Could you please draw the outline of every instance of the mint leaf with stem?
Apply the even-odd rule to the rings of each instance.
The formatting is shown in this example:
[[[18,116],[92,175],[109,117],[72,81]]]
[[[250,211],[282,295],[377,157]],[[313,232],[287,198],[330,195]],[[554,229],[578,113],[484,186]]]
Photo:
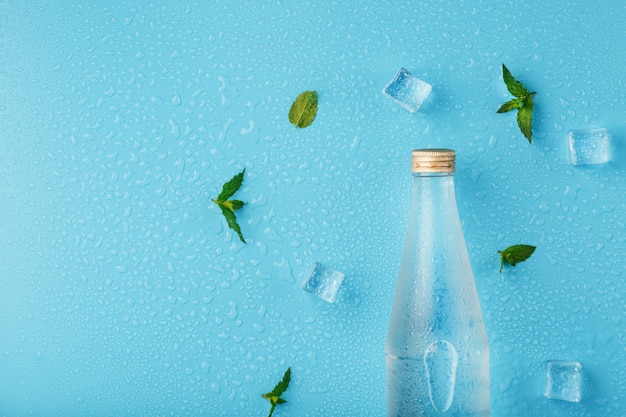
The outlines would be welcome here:
[[[502,271],[502,269],[505,262],[514,267],[518,263],[527,260],[534,252],[536,248],[535,246],[523,244],[517,244],[509,247],[503,250],[498,252],[501,258],[500,269],[500,274]]]
[[[506,66],[502,63],[503,79],[508,91],[516,98],[509,101],[500,106],[496,113],[504,113],[516,109],[518,110],[517,119],[518,127],[530,143],[532,143],[532,121],[533,103],[532,99],[536,92],[531,92],[529,93],[525,86],[514,78]]]
[[[241,229],[237,222],[235,212],[246,204],[240,200],[229,200],[239,189],[241,186],[244,178],[245,168],[223,185],[222,190],[216,199],[212,200],[221,210],[226,220],[228,227],[235,231],[243,243],[246,243],[241,231]]]
[[[280,382],[275,386],[273,390],[262,395],[262,397],[266,399],[270,402],[271,406],[268,417],[272,416],[277,405],[287,402],[286,400],[281,397],[281,396],[287,389],[289,385],[291,376],[291,368],[289,367],[284,374]]]
[[[309,91],[305,91],[299,94],[291,106],[288,117],[291,123],[300,128],[308,127],[314,120],[317,112],[318,104],[318,93],[313,90]]]

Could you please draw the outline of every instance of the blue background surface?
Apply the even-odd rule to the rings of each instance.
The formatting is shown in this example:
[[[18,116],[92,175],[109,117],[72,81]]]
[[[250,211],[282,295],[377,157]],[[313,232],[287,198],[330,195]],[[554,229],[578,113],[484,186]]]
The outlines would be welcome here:
[[[290,365],[294,377],[276,416],[382,416],[385,412],[384,343],[408,217],[411,188],[410,150],[419,147],[450,147],[457,150],[457,199],[491,344],[492,416],[626,416],[625,311],[626,198],[625,5],[620,1],[405,1],[341,2],[249,1],[51,2],[0,0],[0,416],[265,416],[270,406],[259,394],[271,389]],[[569,129],[609,128],[617,144],[612,163],[574,168],[566,160],[565,138]],[[546,359],[579,360],[585,369],[583,400],[578,404],[546,400],[542,394]],[[536,92],[534,143],[530,146],[518,130],[513,114],[496,114],[497,107],[510,98],[500,75],[503,62],[520,81]],[[433,85],[433,93],[418,114],[410,114],[380,92],[401,66]],[[225,181],[245,167],[247,176],[237,197],[249,203],[237,214],[248,245],[241,244],[211,200]],[[346,273],[336,304],[324,303],[299,288],[314,261]],[[298,130],[287,121],[288,108],[301,90],[319,91],[319,112],[312,126]],[[538,246],[531,260],[499,273],[498,250],[519,242]]]

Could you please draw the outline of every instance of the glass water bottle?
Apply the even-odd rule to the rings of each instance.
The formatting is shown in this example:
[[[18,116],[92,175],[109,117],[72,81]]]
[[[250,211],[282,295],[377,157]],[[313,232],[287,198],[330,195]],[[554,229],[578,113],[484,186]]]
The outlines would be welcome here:
[[[447,416],[452,417],[489,417],[489,346],[472,270],[462,230],[456,202],[454,185],[455,151],[446,149],[424,149],[412,151],[413,190],[412,207],[386,343],[387,395],[387,417]]]

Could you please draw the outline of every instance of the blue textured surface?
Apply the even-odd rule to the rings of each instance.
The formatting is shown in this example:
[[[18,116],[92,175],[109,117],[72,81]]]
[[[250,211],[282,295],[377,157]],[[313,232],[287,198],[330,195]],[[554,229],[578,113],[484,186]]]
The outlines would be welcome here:
[[[260,395],[273,387],[289,365],[293,381],[276,416],[382,416],[386,410],[383,347],[408,215],[411,189],[410,150],[419,147],[450,147],[458,150],[457,196],[491,344],[492,416],[626,416],[625,314],[626,184],[625,36],[626,6],[621,2],[472,1],[276,2],[116,1],[111,3],[0,0],[0,243],[3,255],[0,276],[0,416],[235,416],[266,415],[270,405]],[[606,127],[618,143],[611,164],[571,167],[565,155],[568,130]],[[589,380],[580,403],[553,402],[543,397],[546,359],[581,361]],[[501,63],[535,92],[535,142],[530,146],[517,129],[514,114],[496,114],[496,108],[510,98],[501,79]],[[434,91],[419,112],[412,115],[380,93],[401,66],[431,83]],[[249,203],[237,213],[248,245],[241,245],[211,201],[223,183],[245,167],[247,176],[237,197]],[[309,295],[299,286],[316,260],[347,274],[336,304],[328,304]],[[308,88],[319,91],[319,112],[311,127],[297,130],[286,120],[292,99]],[[498,275],[498,250],[516,243],[536,244],[533,258]]]

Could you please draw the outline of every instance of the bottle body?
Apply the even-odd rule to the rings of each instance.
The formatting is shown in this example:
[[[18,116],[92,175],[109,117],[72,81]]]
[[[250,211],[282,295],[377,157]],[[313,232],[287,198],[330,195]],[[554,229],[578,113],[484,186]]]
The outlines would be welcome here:
[[[447,173],[414,173],[414,185],[412,209],[385,348],[387,372],[387,417],[445,416],[464,417],[489,417],[489,345],[470,262],[462,231],[455,198],[453,174]]]

